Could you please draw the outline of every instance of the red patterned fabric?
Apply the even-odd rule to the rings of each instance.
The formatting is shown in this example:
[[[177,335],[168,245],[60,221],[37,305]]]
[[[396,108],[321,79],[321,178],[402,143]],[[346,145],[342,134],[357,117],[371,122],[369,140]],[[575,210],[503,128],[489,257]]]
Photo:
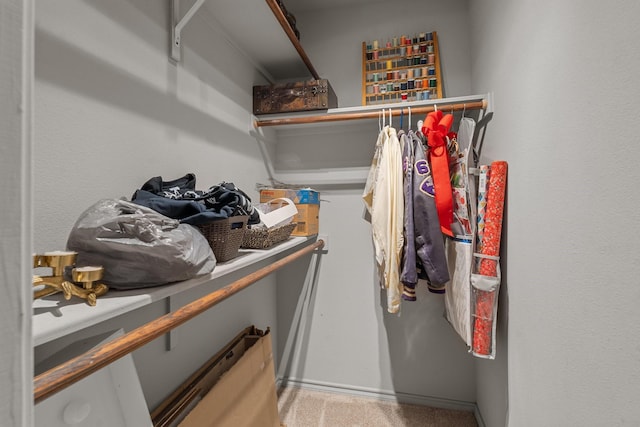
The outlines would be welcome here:
[[[453,202],[449,171],[449,163],[447,142],[445,137],[449,131],[453,122],[453,115],[449,114],[444,115],[441,110],[428,113],[423,124],[422,132],[427,138],[427,142],[429,146],[429,153],[435,192],[435,200],[442,232],[447,235],[452,236],[451,225],[453,221]]]
[[[500,253],[500,243],[507,173],[507,161],[496,161],[491,164],[487,195],[484,235],[482,242],[482,255],[498,257]],[[491,292],[476,290],[476,298],[474,330],[473,335],[473,350],[475,354],[484,355],[491,355],[491,348],[493,328],[493,309],[497,292]],[[498,260],[481,258],[478,273],[485,276],[496,277],[497,273]]]

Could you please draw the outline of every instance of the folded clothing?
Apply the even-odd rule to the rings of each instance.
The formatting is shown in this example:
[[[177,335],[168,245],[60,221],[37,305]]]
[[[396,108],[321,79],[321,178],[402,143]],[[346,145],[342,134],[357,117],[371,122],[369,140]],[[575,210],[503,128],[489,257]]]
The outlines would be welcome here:
[[[232,183],[223,182],[204,191],[195,190],[196,179],[194,174],[190,173],[173,181],[165,181],[160,177],[151,178],[138,190],[132,195],[132,202],[148,207],[168,217],[179,220],[182,224],[201,225],[220,219],[224,219],[234,216],[249,216],[248,224],[258,224],[260,220],[259,213],[251,203],[251,199],[241,190]]]

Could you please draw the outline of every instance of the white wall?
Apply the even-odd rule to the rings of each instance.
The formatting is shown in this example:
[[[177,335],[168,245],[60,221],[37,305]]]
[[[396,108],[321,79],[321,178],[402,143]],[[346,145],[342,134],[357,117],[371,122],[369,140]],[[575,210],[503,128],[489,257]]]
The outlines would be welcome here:
[[[34,250],[40,252],[64,248],[69,231],[82,211],[101,198],[128,197],[149,178],[158,175],[171,180],[192,171],[197,175],[197,189],[205,189],[224,180],[233,182],[255,198],[255,183],[266,181],[266,173],[256,141],[247,134],[251,121],[252,85],[265,83],[246,59],[242,56],[208,24],[204,10],[193,18],[183,33],[183,61],[177,65],[169,61],[169,2],[135,0],[58,2],[51,0],[38,0],[36,4],[35,59]],[[149,406],[153,407],[178,384],[242,329],[252,323],[261,328],[276,325],[275,276],[268,278],[175,331],[177,347],[167,353],[162,338],[133,353]],[[81,335],[123,326],[127,331],[166,312],[163,303],[158,303],[76,335],[35,349],[37,359]],[[180,305],[224,283],[217,284],[181,295],[175,302]],[[240,270],[232,279],[247,273]]]
[[[305,339],[299,343],[299,357],[293,364],[290,377],[308,384],[398,397],[402,399],[439,404],[455,402],[475,402],[475,364],[464,345],[443,317],[443,297],[428,293],[425,287],[419,287],[417,303],[403,303],[400,316],[386,313],[386,296],[380,292],[374,269],[370,224],[363,219],[362,185],[341,185],[321,188],[320,232],[329,236],[329,251],[323,256]],[[404,1],[391,4],[387,2],[364,8],[360,6],[295,11],[303,45],[322,78],[327,78],[335,89],[341,107],[359,105],[361,101],[361,42],[376,38],[382,40],[395,36],[433,30],[437,31],[441,45],[446,91],[452,95],[470,95],[470,82],[466,1],[441,2]],[[280,170],[293,169],[354,168],[370,166],[377,130],[377,122],[325,126],[316,135],[307,127],[282,131],[278,145],[276,165]],[[299,294],[298,288],[291,288],[304,274],[289,270],[278,275],[279,326],[285,328]],[[280,347],[285,336],[280,334]]]
[[[0,417],[3,426],[10,427],[30,426],[32,422],[32,393],[31,370],[33,355],[31,344],[31,293],[27,284],[30,278],[31,226],[31,150],[32,142],[33,38],[33,1],[7,1],[0,4],[0,98],[0,178],[3,184],[0,188],[0,260],[0,288],[2,295],[0,302],[0,336],[2,343],[0,351]]]
[[[636,185],[640,180],[637,162],[640,152],[637,142],[640,52],[637,21],[640,3],[631,1],[604,2],[591,1],[519,1],[482,0],[470,2],[472,67],[472,90],[495,92],[495,117],[490,127],[484,152],[488,159],[506,159],[509,164],[505,252],[508,257],[505,292],[508,300],[508,425],[514,427],[541,426],[634,426],[640,424],[640,409],[636,403],[640,390],[639,337],[636,326],[640,320],[638,278],[640,271],[637,236],[640,231]],[[479,363],[478,403],[489,426],[503,426],[506,409],[504,403],[506,365],[504,359],[499,370]],[[507,342],[501,335],[498,350],[502,352]]]
[[[447,97],[470,95],[470,89],[467,0],[456,0],[444,2],[434,1],[402,0],[391,2],[384,1],[372,2],[364,6],[355,2],[351,6],[342,4],[326,7],[324,2],[316,2],[312,5],[298,6],[301,11],[296,13],[297,25],[301,33],[301,42],[312,61],[321,78],[328,79],[337,94],[339,106],[344,107],[361,105],[362,42],[375,40],[386,41],[393,37],[403,35],[412,36],[420,32],[436,31],[439,39],[441,66],[444,77],[444,92]],[[284,3],[294,10],[296,0]]]

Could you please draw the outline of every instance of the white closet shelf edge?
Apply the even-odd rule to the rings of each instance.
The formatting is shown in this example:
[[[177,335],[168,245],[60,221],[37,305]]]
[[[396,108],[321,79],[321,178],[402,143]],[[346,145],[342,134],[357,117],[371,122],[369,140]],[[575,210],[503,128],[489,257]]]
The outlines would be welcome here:
[[[150,288],[136,289],[123,291],[111,290],[106,294],[98,298],[96,306],[91,307],[85,301],[76,298],[66,301],[60,293],[34,300],[32,321],[33,345],[37,346],[65,336],[169,297],[209,283],[241,269],[271,258],[281,258],[287,255],[288,251],[316,240],[316,236],[310,237],[293,237],[267,250],[261,250],[241,249],[237,257],[229,261],[216,265],[215,269],[209,274],[185,281]]]
[[[345,107],[341,107],[324,110],[288,113],[268,114],[256,116],[254,121],[273,119],[282,119],[302,117],[312,117],[320,115],[336,115],[348,113],[362,113],[387,109],[397,109],[411,107],[421,107],[434,105],[439,106],[469,102],[473,102],[487,100],[491,100],[491,94],[479,94],[456,97],[444,98],[429,100],[374,105]],[[336,126],[335,122],[319,123],[273,126],[277,128],[297,126],[306,127],[320,126],[324,125],[331,126]],[[442,110],[446,112],[446,107]],[[491,111],[488,107],[486,111]]]

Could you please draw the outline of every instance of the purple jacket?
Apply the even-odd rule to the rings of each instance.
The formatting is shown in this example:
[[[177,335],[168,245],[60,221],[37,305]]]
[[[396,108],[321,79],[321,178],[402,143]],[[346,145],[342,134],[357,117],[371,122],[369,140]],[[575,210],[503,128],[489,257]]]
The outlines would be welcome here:
[[[418,277],[426,279],[429,284],[429,290],[433,292],[444,292],[444,285],[450,280],[445,251],[444,240],[440,227],[434,196],[434,189],[430,166],[427,160],[423,134],[410,131],[405,138],[406,143],[404,147],[403,160],[407,161],[413,153],[412,172],[405,172],[405,237],[405,242],[411,240],[414,246],[413,251],[410,245],[406,243],[401,279],[406,288],[402,298],[409,300],[415,300],[415,287]],[[422,274],[418,275],[418,268],[422,270]]]

